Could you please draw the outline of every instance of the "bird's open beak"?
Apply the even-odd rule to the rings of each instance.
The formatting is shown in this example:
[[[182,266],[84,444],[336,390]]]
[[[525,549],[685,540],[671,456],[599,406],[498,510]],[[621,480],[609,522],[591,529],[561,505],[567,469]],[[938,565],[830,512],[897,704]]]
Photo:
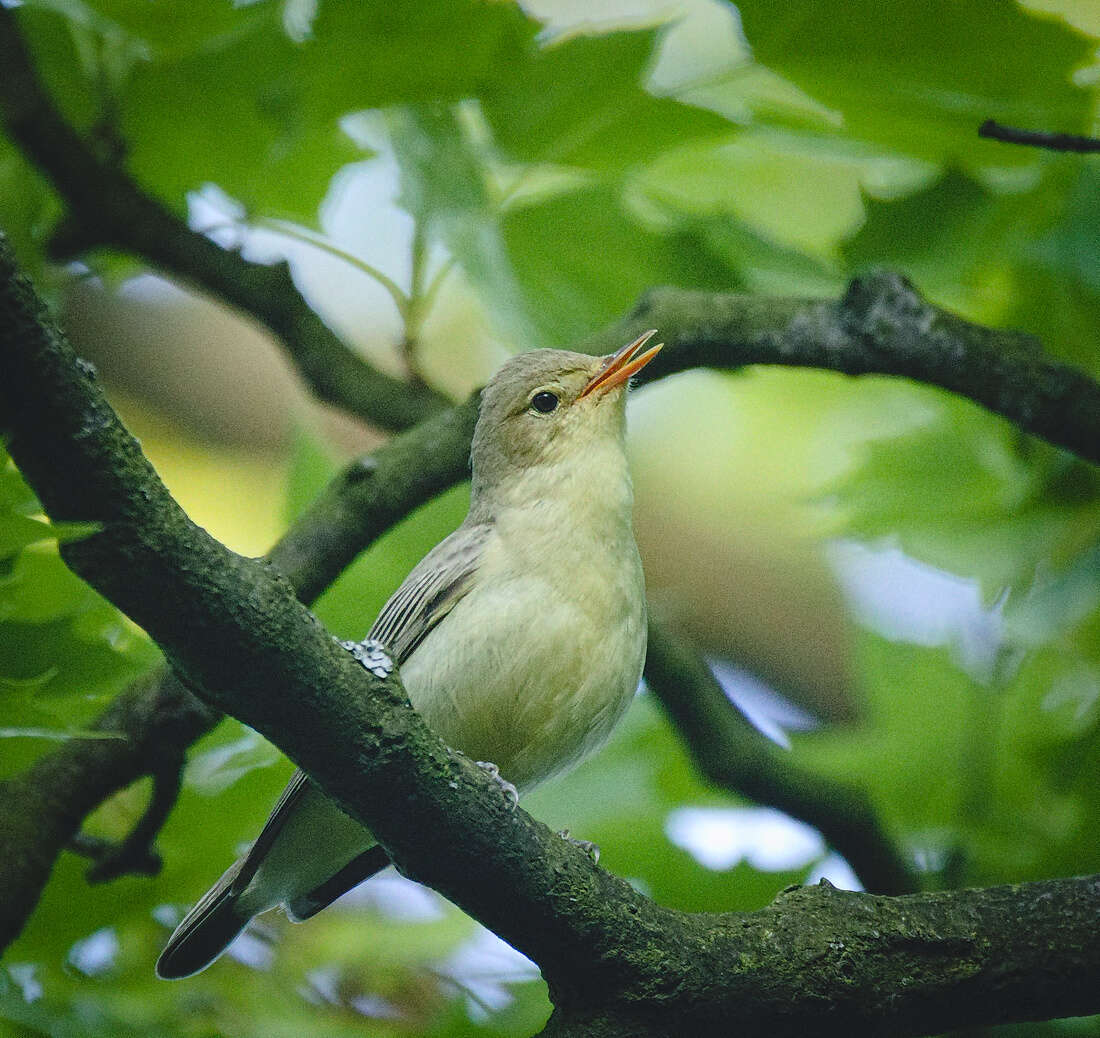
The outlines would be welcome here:
[[[604,393],[626,382],[652,360],[665,344],[661,343],[642,352],[644,346],[656,333],[656,329],[651,329],[608,358],[599,370],[582,390],[579,399],[595,392]]]

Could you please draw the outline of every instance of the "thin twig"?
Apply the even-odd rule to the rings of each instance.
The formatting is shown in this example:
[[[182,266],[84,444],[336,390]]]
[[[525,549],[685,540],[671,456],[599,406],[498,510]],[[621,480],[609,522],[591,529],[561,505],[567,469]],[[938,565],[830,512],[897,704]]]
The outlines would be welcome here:
[[[403,321],[408,323],[411,297],[391,278],[378,268],[356,255],[342,248],[323,235],[319,234],[285,219],[258,217],[253,222],[258,226],[265,227],[285,236],[312,246],[342,260],[354,268],[364,273],[378,283],[389,295]]]
[[[981,137],[1008,143],[1028,146],[1063,152],[1090,153],[1100,152],[1100,139],[1094,137],[1052,132],[1029,130],[1011,127],[1001,124],[992,119],[986,119],[979,128],[977,134]]]

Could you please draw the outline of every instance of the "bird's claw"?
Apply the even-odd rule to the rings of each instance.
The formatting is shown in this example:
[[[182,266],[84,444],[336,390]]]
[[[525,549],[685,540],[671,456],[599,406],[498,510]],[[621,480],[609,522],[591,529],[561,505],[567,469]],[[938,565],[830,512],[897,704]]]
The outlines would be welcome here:
[[[384,679],[390,676],[394,669],[394,664],[381,643],[373,639],[367,639],[361,642],[351,641],[341,641],[340,645],[351,654],[360,664],[377,678]]]
[[[519,795],[516,786],[504,779],[500,772],[499,768],[495,763],[487,761],[476,761],[476,765],[488,774],[502,792],[510,804],[511,810],[515,810],[519,801]]]
[[[563,839],[584,851],[594,864],[598,864],[601,852],[599,846],[591,841],[576,839],[570,836],[570,829],[563,829],[557,833]]]

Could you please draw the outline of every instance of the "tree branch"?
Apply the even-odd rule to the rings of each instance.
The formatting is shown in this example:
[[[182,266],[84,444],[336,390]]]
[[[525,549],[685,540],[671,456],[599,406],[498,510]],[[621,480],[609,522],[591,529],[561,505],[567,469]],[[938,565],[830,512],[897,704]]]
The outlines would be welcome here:
[[[668,345],[640,374],[641,383],[699,366],[729,369],[758,364],[819,368],[851,376],[870,375],[900,376],[948,390],[1006,418],[1023,431],[1039,436],[1088,460],[1100,463],[1100,384],[1081,371],[1045,355],[1037,339],[1024,333],[978,326],[925,301],[906,278],[890,271],[878,271],[853,279],[840,300],[814,300],[697,292],[671,288],[651,289],[627,318],[593,336],[584,346],[589,353],[606,352],[645,329],[656,326]]]
[[[182,788],[182,775],[185,764],[185,754],[174,747],[168,747],[166,756],[153,767],[152,772],[153,786],[149,802],[144,812],[124,840],[117,843],[79,832],[70,843],[70,849],[93,860],[86,874],[89,883],[101,883],[111,881],[127,874],[158,875],[162,865],[161,858],[154,848],[154,842],[176,803]]]
[[[96,730],[124,733],[125,740],[70,740],[39,759],[28,771],[0,785],[0,844],[7,852],[0,856],[0,951],[20,934],[61,851],[78,840],[77,852],[97,857],[108,850],[77,836],[83,820],[107,798],[147,774],[154,774],[165,756],[182,755],[190,745],[214,727],[222,715],[197,699],[163,666],[123,691],[92,726]],[[443,412],[346,467],[269,552],[266,560],[290,581],[303,603],[310,604],[354,557],[402,517],[464,478],[468,472],[468,448],[477,411],[477,395],[463,404]],[[154,815],[125,841],[128,861],[142,862],[134,840],[141,838],[149,848],[165,818]]]
[[[182,676],[215,707],[229,710],[276,742],[353,816],[369,826],[404,872],[435,887],[541,965],[556,1008],[547,1033],[559,1035],[719,1035],[735,1027],[745,1035],[928,1034],[956,1026],[1100,1011],[1100,942],[1096,938],[1100,877],[890,899],[820,887],[787,893],[768,909],[752,914],[688,915],[658,907],[507,801],[484,772],[435,738],[409,706],[396,673],[384,681],[367,672],[324,631],[269,563],[237,557],[190,522],[168,494],[102,396],[91,374],[52,327],[0,241],[0,421],[17,464],[54,519],[96,522],[99,532],[61,548],[68,564],[147,629]]]
[[[884,297],[880,309],[890,313],[898,292],[921,327],[938,329],[938,352],[955,357],[958,370],[970,372],[987,364],[981,383],[991,397],[1008,400],[1005,412],[1027,411],[1030,388],[1024,384],[1025,402],[1010,400],[1022,380],[1018,372],[999,382],[1004,366],[987,358],[1003,339],[1011,353],[1021,338],[1015,333],[976,329],[950,314],[929,309],[903,280],[883,273],[858,283],[837,303],[706,294],[663,289],[648,294],[629,317],[589,341],[591,351],[609,350],[655,319],[669,340],[664,375],[697,364],[732,366],[748,363],[814,364],[849,372],[922,374],[920,367],[902,359],[895,372],[890,351],[898,339],[897,322],[884,321],[869,330],[882,336],[869,341],[836,331],[858,322],[844,311],[852,300],[862,300],[862,313],[877,308],[866,301],[878,290]],[[470,402],[395,440],[370,463],[351,465],[268,557],[308,602],[379,532],[417,504],[463,477],[476,404]],[[76,830],[83,815],[108,796],[148,772],[151,757],[168,745],[181,751],[210,727],[216,716],[200,708],[176,682],[120,697],[100,722],[105,729],[128,733],[127,743],[74,741],[42,759],[28,780],[57,806],[57,824],[30,829],[36,851],[9,858],[9,870],[19,861],[23,883],[7,878],[6,890],[25,894],[7,899],[9,917],[0,919],[0,947],[16,935],[31,910],[56,856]],[[775,803],[826,832],[827,839],[846,854],[869,890],[910,890],[895,853],[876,849],[874,835],[860,851],[859,828],[873,835],[878,830],[872,816],[861,812],[857,801],[821,785],[804,783],[796,772],[781,782],[784,758],[775,758],[761,775],[732,775],[717,765],[719,744],[696,750],[702,769],[716,782],[765,803]],[[1042,371],[1053,367],[1084,401],[1100,399],[1100,389],[1084,375],[1044,359],[1029,345],[1025,356]],[[1075,410],[1086,415],[1079,428],[1068,409],[1067,427],[1074,440],[1086,439],[1097,418],[1084,402]],[[825,360],[806,328],[820,327],[831,352]],[[695,695],[705,694],[706,684],[686,683],[677,688]],[[968,353],[974,331],[980,332],[978,354]],[[85,798],[67,798],[67,790],[78,787]],[[693,723],[693,742],[708,729]],[[702,702],[691,708],[704,717],[710,709]],[[801,804],[792,789],[809,793]],[[42,797],[27,800],[31,812]],[[743,759],[760,760],[759,751]]]
[[[1020,129],[1001,124],[992,119],[986,119],[978,129],[978,136],[985,138],[1010,143],[1042,148],[1056,151],[1086,153],[1100,152],[1100,139],[1086,136]]]
[[[72,249],[112,246],[134,253],[159,270],[193,284],[256,319],[280,339],[300,373],[319,398],[383,429],[405,429],[447,405],[447,400],[424,385],[404,382],[378,371],[348,347],[324,323],[296,289],[287,263],[264,265],[250,262],[190,229],[185,222],[139,188],[119,167],[102,160],[62,117],[39,80],[17,26],[16,12],[0,3],[0,119],[9,136],[51,181],[69,209],[62,235]]]
[[[0,886],[0,951],[17,936],[35,905],[61,851],[73,841],[85,817],[113,794],[154,769],[159,755],[179,753],[210,729],[220,715],[186,691],[177,680],[158,669],[119,695],[91,727],[97,730],[123,733],[127,738],[107,740],[89,739],[70,740],[38,760],[30,769],[0,784]]]

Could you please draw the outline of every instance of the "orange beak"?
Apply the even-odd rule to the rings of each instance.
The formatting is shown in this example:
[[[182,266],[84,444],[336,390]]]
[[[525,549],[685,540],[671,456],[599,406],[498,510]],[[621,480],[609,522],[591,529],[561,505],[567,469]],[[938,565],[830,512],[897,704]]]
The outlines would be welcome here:
[[[643,347],[656,333],[656,329],[651,329],[608,358],[600,369],[583,389],[578,400],[594,392],[604,393],[626,382],[654,358],[665,344],[661,343],[643,352]]]

